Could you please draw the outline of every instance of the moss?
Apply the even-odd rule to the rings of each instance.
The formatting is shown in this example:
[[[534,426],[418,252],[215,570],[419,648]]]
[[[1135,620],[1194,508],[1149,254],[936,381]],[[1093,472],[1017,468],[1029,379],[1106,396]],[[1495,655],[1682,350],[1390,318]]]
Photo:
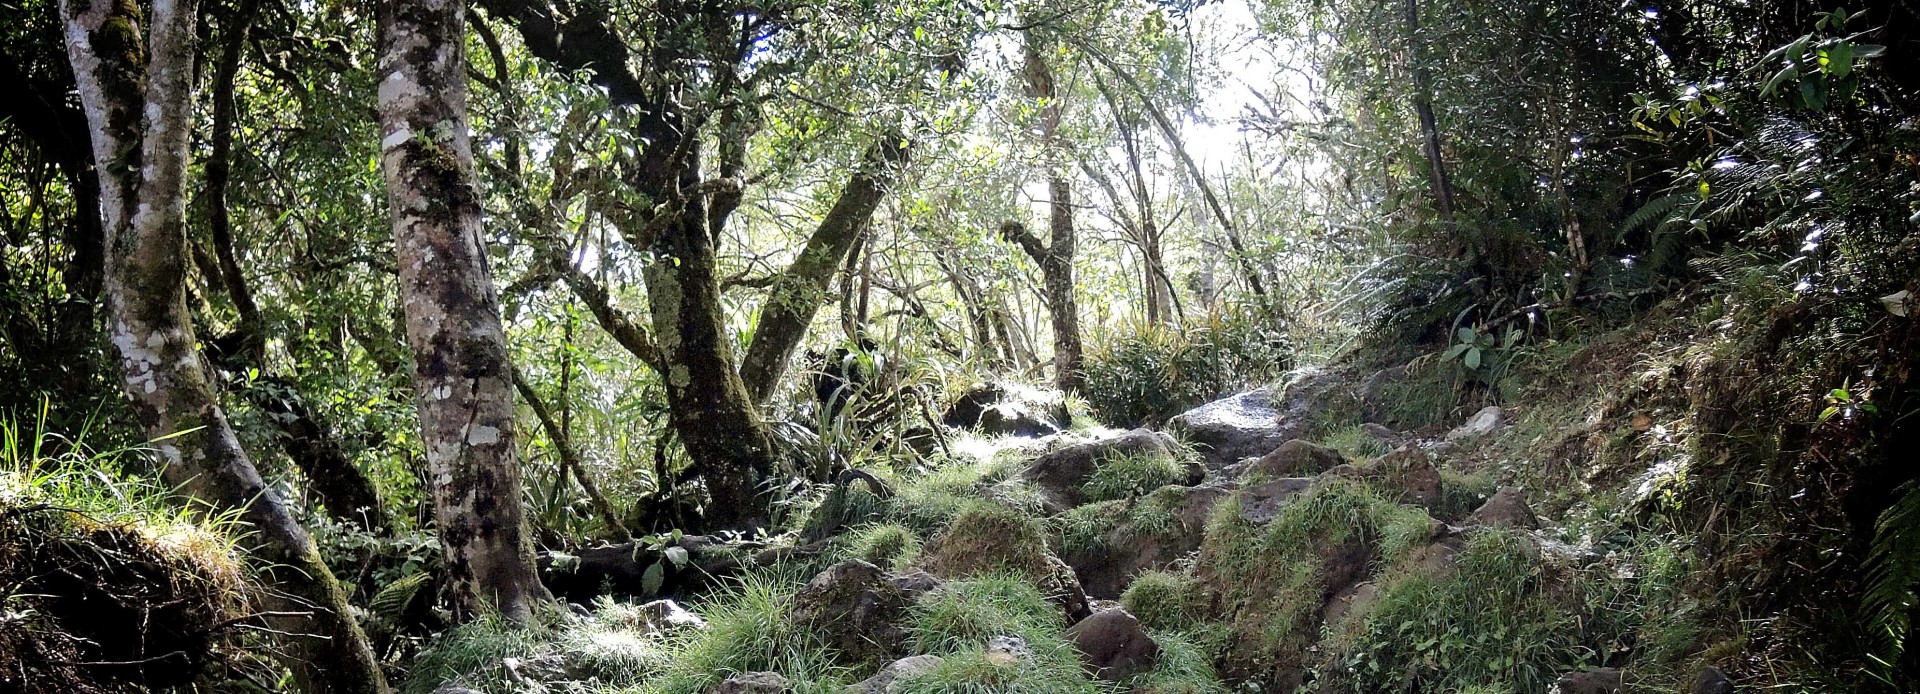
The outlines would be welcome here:
[[[1203,617],[1203,590],[1195,579],[1189,575],[1160,571],[1146,571],[1136,576],[1120,598],[1122,606],[1135,616],[1149,629],[1163,631],[1189,629]]]
[[[948,578],[967,578],[1008,571],[1040,582],[1051,573],[1045,530],[1041,523],[1033,517],[997,504],[974,502],[956,516],[947,529],[926,545],[922,563],[929,572]]]
[[[1434,516],[1451,523],[1465,518],[1486,501],[1497,489],[1497,480],[1491,472],[1464,473],[1451,469],[1442,469],[1440,473],[1441,479],[1441,492],[1439,500],[1434,509]]]

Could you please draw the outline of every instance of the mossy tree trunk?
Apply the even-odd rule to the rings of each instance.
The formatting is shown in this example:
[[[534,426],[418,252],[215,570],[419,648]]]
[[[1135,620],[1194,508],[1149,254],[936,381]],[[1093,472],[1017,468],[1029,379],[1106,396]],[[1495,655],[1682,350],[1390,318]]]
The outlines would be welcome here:
[[[869,147],[863,158],[864,166],[851,177],[802,250],[785,271],[775,278],[761,309],[761,315],[741,367],[742,377],[755,402],[763,405],[774,392],[820,307],[825,303],[830,280],[867,229],[897,170],[907,159],[907,149],[897,136],[886,136]]]
[[[384,677],[337,584],[307,534],[275,491],[266,486],[235,435],[199,351],[186,297],[185,182],[192,124],[196,5],[192,0],[156,0],[145,37],[140,7],[126,0],[66,0],[60,4],[68,53],[87,120],[99,184],[101,227],[108,241],[104,285],[109,314],[109,331],[135,415],[152,438],[167,481],[217,510],[235,510],[251,527],[250,550],[264,562],[263,577],[275,587],[262,597],[270,628],[284,635],[283,658],[302,692],[388,692]]]
[[[394,234],[408,342],[413,354],[415,399],[432,486],[436,520],[456,604],[469,619],[491,608],[515,623],[527,623],[546,593],[538,580],[522,505],[522,484],[515,446],[514,393],[504,334],[482,234],[482,219],[466,111],[465,4],[459,0],[388,0],[381,5],[378,107],[381,124],[382,164]]]
[[[1009,222],[1001,227],[1002,235],[1018,244],[1040,267],[1051,321],[1056,386],[1064,390],[1077,390],[1080,383],[1081,342],[1074,288],[1074,261],[1077,243],[1075,231],[1071,181],[1068,177],[1066,144],[1059,132],[1062,113],[1059,93],[1047,59],[1029,36],[1024,51],[1023,70],[1027,95],[1040,103],[1040,134],[1049,192],[1049,241],[1044,243],[1018,223]]]

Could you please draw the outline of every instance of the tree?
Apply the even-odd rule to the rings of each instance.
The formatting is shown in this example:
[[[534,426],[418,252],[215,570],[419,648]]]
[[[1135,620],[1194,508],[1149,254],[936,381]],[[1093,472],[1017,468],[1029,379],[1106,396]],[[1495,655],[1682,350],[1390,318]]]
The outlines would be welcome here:
[[[310,538],[275,491],[265,485],[229,423],[200,353],[186,298],[185,185],[191,135],[197,6],[193,0],[162,0],[154,4],[148,35],[142,38],[141,14],[135,4],[100,0],[63,1],[68,53],[86,117],[99,184],[101,227],[107,240],[105,283],[111,337],[136,416],[152,440],[167,480],[217,510],[236,510],[252,528],[251,550],[265,562],[264,576],[277,587],[262,597],[271,627],[287,636],[285,661],[303,690],[321,692],[386,692],[385,680],[337,585]]]
[[[515,448],[514,385],[485,244],[467,116],[466,7],[460,0],[387,0],[381,8],[379,109],[382,137],[382,163],[396,247],[408,343],[414,356],[413,382],[423,442],[432,483],[435,516],[456,604],[470,618],[491,607],[512,622],[527,623],[545,594],[534,565],[522,507],[522,485]]]
[[[1080,367],[1082,351],[1078,312],[1074,292],[1074,258],[1077,246],[1070,174],[1067,168],[1067,146],[1059,132],[1062,116],[1061,95],[1046,57],[1029,31],[1024,47],[1023,74],[1026,95],[1039,103],[1039,134],[1047,180],[1050,239],[1045,243],[1018,222],[1008,221],[1001,226],[1002,235],[1022,248],[1041,268],[1053,335],[1055,384],[1063,390],[1077,390],[1080,382]]]

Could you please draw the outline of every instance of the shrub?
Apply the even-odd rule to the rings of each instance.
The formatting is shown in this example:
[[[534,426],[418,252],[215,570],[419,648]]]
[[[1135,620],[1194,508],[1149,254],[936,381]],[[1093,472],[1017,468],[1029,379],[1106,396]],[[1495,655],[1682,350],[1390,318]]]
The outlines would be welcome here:
[[[1291,358],[1281,333],[1248,314],[1213,313],[1186,325],[1131,323],[1104,335],[1096,336],[1084,362],[1082,392],[1094,417],[1111,425],[1132,427],[1160,422],[1239,387],[1278,375],[1288,368]]]

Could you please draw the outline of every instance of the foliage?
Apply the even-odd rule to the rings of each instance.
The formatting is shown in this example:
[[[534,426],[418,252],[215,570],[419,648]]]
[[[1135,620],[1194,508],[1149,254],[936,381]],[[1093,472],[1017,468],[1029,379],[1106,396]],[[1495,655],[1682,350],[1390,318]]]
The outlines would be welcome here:
[[[1200,601],[1203,594],[1200,585],[1188,574],[1149,570],[1136,575],[1120,598],[1121,605],[1135,616],[1149,629],[1159,632],[1175,631],[1190,628],[1200,621],[1203,610]]]
[[[1164,486],[1177,484],[1186,477],[1185,464],[1177,458],[1160,454],[1111,455],[1101,460],[1081,490],[1084,499],[1089,502],[1095,502],[1144,496]]]
[[[1190,408],[1229,393],[1234,389],[1275,377],[1291,366],[1291,358],[1279,327],[1251,313],[1213,312],[1193,324],[1127,323],[1095,338],[1085,360],[1083,392],[1096,418],[1115,426],[1139,426],[1163,421]]]

